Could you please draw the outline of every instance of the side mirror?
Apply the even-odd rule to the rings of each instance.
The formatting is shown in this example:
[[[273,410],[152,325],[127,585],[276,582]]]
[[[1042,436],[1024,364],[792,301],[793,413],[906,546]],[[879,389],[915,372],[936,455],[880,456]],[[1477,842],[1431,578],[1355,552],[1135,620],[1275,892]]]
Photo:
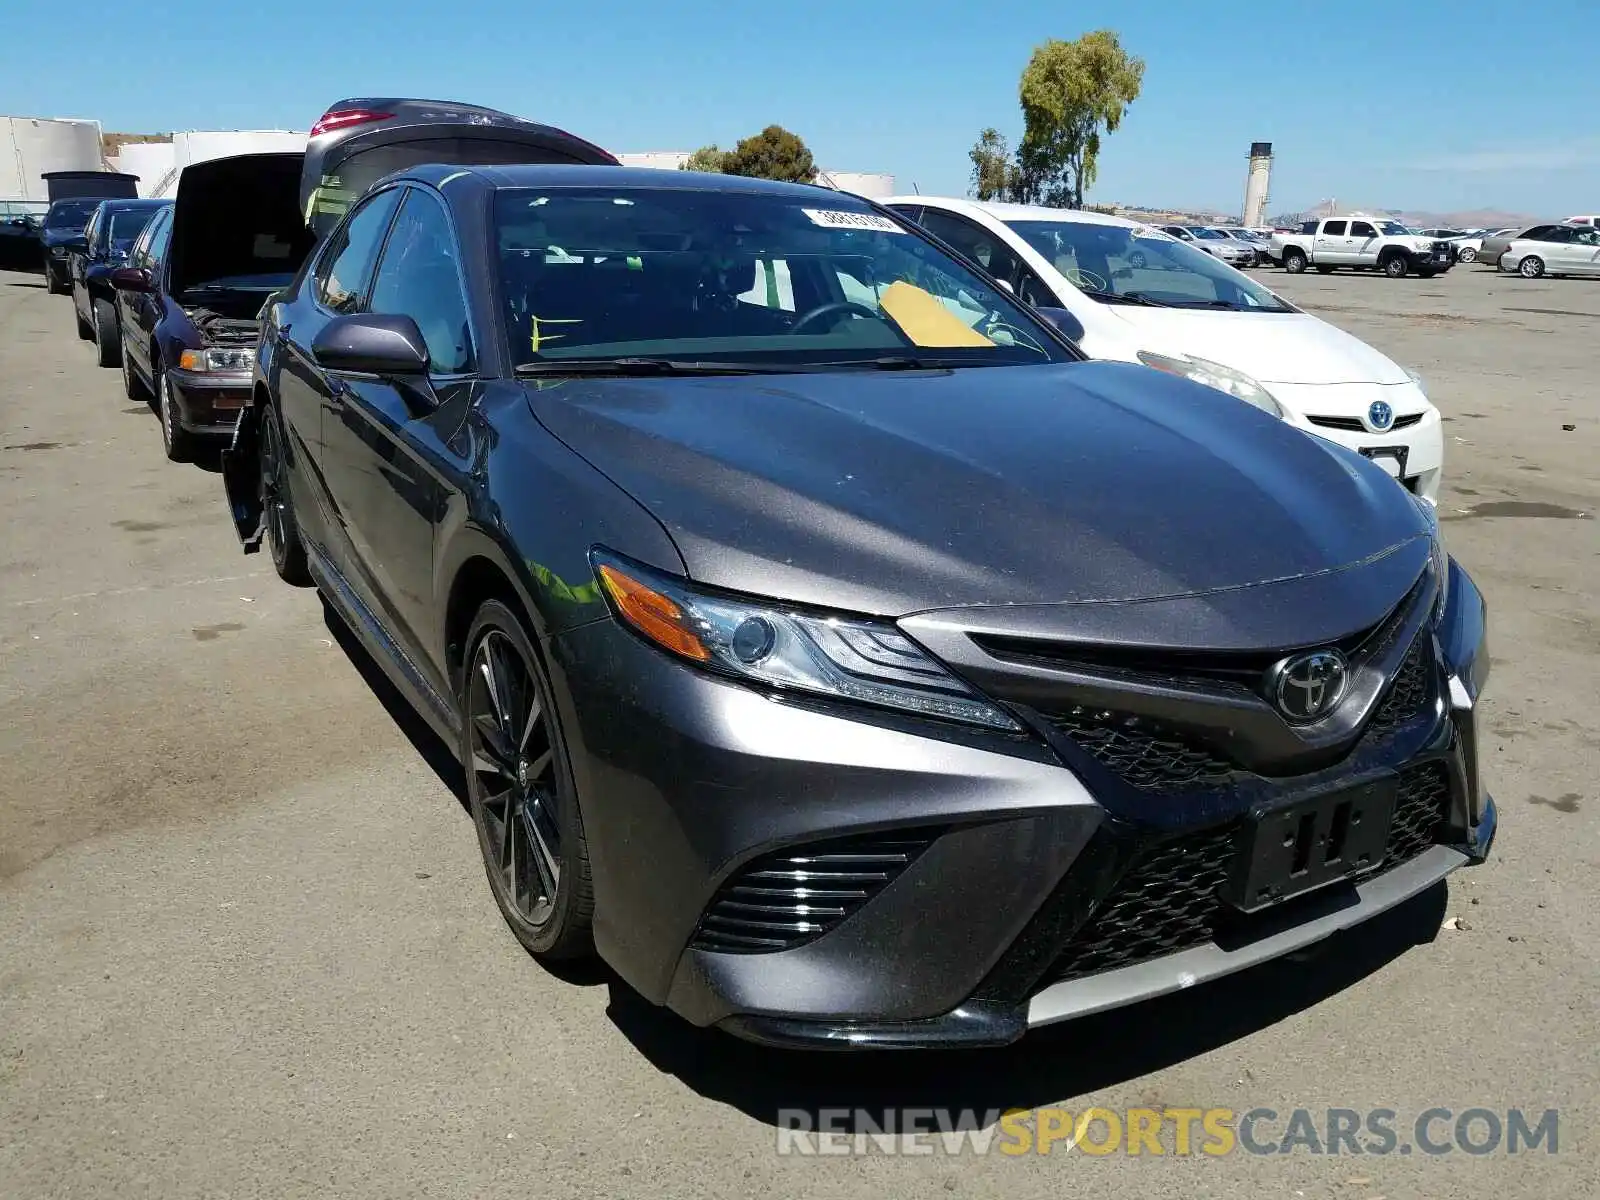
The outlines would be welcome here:
[[[145,268],[123,267],[110,271],[109,280],[114,290],[138,293],[148,293],[153,291],[153,282],[150,272]]]
[[[1079,342],[1086,336],[1086,331],[1080,320],[1067,309],[1056,307],[1040,307],[1036,309],[1037,314],[1073,342]]]
[[[328,370],[391,377],[425,377],[429,366],[429,353],[420,329],[410,316],[395,314],[356,314],[334,318],[319,331],[312,342],[312,354],[319,365]]]

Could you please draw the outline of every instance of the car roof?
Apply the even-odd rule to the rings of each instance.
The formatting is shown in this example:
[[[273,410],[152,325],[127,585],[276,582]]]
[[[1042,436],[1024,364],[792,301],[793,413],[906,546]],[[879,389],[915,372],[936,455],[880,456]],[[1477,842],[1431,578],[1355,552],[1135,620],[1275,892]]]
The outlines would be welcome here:
[[[847,200],[865,205],[860,197],[813,185],[789,183],[729,175],[643,167],[623,167],[598,164],[523,164],[469,165],[425,164],[395,173],[390,179],[411,179],[439,186],[449,178],[470,174],[496,189],[563,186],[570,187],[646,188],[660,190],[714,190],[765,194],[836,203]]]
[[[984,213],[1002,221],[1062,221],[1136,228],[1141,223],[1126,218],[1084,210],[1064,209],[1038,205],[1030,205],[949,197],[910,195],[892,197],[880,202],[887,205],[921,205],[975,213]]]
[[[114,198],[101,201],[106,207],[119,210],[136,210],[148,208],[158,208],[169,206],[173,203],[171,199],[157,198]]]

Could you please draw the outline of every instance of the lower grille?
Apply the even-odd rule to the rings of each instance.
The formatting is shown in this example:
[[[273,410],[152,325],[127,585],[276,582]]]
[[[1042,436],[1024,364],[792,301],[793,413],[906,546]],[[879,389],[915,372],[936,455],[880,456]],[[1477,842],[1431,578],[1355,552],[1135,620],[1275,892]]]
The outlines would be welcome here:
[[[1153,843],[1131,865],[1069,942],[1041,982],[1048,983],[1074,979],[1159,958],[1215,940],[1224,922],[1238,915],[1218,897],[1232,870],[1238,853],[1239,826],[1234,824]],[[1448,769],[1439,761],[1404,769],[1399,776],[1397,798],[1383,860],[1367,874],[1386,870],[1415,858],[1435,843],[1446,813],[1450,789]]]
[[[755,859],[723,884],[702,917],[690,945],[698,949],[735,953],[762,953],[791,949],[819,938],[853,913],[902,873],[933,841],[940,830],[920,830],[914,835],[850,838],[790,849]]]
[[[1197,742],[1131,715],[1073,706],[1067,709],[1043,714],[1050,724],[1073,740],[1078,747],[1135,787],[1171,789],[1212,785],[1224,781],[1236,771],[1233,764]]]

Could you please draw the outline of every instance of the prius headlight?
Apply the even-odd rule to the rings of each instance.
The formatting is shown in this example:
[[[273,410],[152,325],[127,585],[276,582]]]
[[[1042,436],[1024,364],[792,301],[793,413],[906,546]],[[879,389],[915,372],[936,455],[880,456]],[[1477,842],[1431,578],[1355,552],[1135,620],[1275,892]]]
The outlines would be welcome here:
[[[591,555],[599,583],[615,615],[638,634],[675,656],[709,670],[775,689],[808,693],[1008,731],[1022,728],[1013,718],[968,687],[888,622],[810,613],[764,601],[711,595],[692,587],[684,581],[597,550]]]
[[[1148,351],[1139,351],[1138,359],[1146,365],[1193,380],[1229,394],[1279,418],[1283,417],[1283,409],[1262,384],[1242,372],[1222,364],[1196,357],[1181,355],[1163,355]]]
[[[1423,376],[1413,369],[1405,368],[1405,373],[1408,378],[1426,398],[1427,390]]]
[[[1429,527],[1431,564],[1439,589],[1436,611],[1443,613],[1448,600],[1450,577],[1450,559],[1443,542],[1441,527],[1436,509],[1433,503],[1420,496],[1413,496],[1414,501]]]

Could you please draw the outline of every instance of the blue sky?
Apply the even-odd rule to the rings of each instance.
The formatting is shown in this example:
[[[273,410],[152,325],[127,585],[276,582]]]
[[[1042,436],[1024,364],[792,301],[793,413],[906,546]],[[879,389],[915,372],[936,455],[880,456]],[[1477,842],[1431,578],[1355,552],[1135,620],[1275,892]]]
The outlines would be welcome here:
[[[61,0],[10,0],[6,27],[57,32],[43,39],[11,36],[0,50],[0,113],[99,118],[108,130],[307,127],[329,101],[352,94],[441,96],[491,105],[568,128],[614,150],[689,149],[713,140],[726,145],[772,121],[801,133],[826,168],[894,172],[902,189],[961,194],[967,185],[967,151],[985,124],[1018,135],[1017,78],[1036,43],[1107,27],[1147,63],[1144,93],[1105,148],[1091,201],[1238,208],[1250,141],[1276,144],[1272,210],[1296,210],[1331,196],[1345,202],[1439,211],[1484,207],[1553,215],[1600,211],[1600,32],[1590,0],[1543,0],[1515,5],[1425,0],[1335,3],[1049,3],[1021,0],[1002,5],[896,0],[736,5],[695,0],[424,4],[277,0],[265,5],[166,0],[157,19],[149,5],[123,4],[63,22]]]

